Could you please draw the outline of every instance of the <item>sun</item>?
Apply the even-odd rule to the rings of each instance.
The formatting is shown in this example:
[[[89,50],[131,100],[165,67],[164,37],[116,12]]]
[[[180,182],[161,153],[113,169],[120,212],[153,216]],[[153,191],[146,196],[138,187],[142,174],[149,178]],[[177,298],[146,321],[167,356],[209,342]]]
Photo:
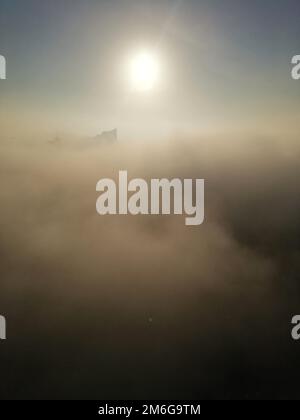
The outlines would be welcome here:
[[[149,91],[154,88],[158,81],[159,69],[159,65],[158,60],[155,54],[148,52],[144,51],[139,53],[134,56],[130,63],[130,81],[133,89],[140,91]]]

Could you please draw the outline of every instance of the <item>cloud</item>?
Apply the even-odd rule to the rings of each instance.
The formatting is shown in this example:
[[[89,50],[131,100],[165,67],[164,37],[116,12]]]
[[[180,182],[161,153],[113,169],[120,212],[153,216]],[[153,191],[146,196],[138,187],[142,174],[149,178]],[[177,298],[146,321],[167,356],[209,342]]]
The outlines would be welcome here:
[[[1,259],[0,276],[1,280],[0,313],[6,316],[8,340],[1,347],[2,377],[0,395],[4,398],[175,398],[228,398],[297,397],[295,370],[299,367],[296,344],[290,339],[290,321],[299,309],[299,198],[297,182],[299,178],[299,150],[292,144],[271,142],[257,137],[248,139],[180,139],[152,144],[125,142],[110,146],[84,148],[79,140],[64,141],[57,147],[46,142],[14,143],[3,142],[1,147],[0,208],[1,232],[0,247]],[[103,177],[117,178],[119,169],[127,169],[129,177],[181,177],[206,178],[206,221],[200,227],[187,227],[180,216],[99,216],[96,212],[96,182]]]

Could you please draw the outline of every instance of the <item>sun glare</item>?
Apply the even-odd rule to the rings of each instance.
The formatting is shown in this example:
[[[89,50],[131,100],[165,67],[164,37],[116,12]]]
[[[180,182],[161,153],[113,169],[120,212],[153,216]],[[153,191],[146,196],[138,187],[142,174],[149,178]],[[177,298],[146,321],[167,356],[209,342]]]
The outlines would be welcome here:
[[[147,91],[152,90],[157,82],[158,78],[159,67],[157,59],[153,54],[146,52],[141,52],[134,57],[131,61],[130,70],[130,79],[132,86],[135,90],[142,91]]]

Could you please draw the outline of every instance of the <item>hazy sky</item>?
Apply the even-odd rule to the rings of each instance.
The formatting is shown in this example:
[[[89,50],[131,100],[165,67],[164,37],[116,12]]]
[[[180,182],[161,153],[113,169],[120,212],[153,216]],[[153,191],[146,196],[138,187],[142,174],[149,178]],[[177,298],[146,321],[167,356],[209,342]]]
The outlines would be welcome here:
[[[7,59],[7,81],[0,84],[0,100],[2,120],[8,115],[12,118],[36,118],[38,122],[47,121],[53,130],[62,128],[87,133],[117,127],[127,135],[145,133],[170,133],[182,130],[201,131],[218,127],[248,127],[275,123],[293,125],[299,117],[299,86],[290,77],[292,55],[299,53],[299,23],[300,3],[296,0],[261,1],[231,0],[150,0],[97,0],[28,1],[0,0],[0,51]],[[134,95],[129,91],[126,76],[126,61],[141,47],[157,52],[161,67],[160,87],[147,95]]]
[[[300,53],[300,0],[134,0],[0,0],[0,51],[7,59],[7,81],[0,80],[0,291],[0,314],[7,318],[8,340],[0,346],[1,381],[0,398],[35,399],[161,399],[279,399],[300,398],[299,377],[300,368],[299,347],[291,338],[291,319],[300,309],[300,205],[299,182],[300,82],[291,79],[291,57]],[[120,169],[127,169],[130,178],[205,179],[205,223],[199,228],[187,228],[179,216],[98,216],[95,209],[97,180],[105,178],[115,179]],[[150,92],[132,92],[127,78],[128,60],[141,48],[156,51],[161,68],[160,83]],[[115,127],[119,130],[119,143],[103,146],[84,138]],[[179,137],[151,143],[143,139],[161,139],[173,133]],[[213,133],[216,138],[198,135],[206,132]],[[57,135],[62,141],[48,144]],[[197,133],[194,139],[185,133]]]

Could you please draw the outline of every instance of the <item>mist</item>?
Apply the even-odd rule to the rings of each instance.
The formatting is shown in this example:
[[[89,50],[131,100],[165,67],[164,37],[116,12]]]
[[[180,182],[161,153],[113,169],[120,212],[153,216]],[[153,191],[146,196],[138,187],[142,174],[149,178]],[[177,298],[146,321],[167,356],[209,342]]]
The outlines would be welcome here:
[[[29,139],[2,137],[0,157],[1,285],[0,307],[7,320],[7,339],[1,347],[1,398],[165,399],[246,398],[277,398],[300,397],[296,373],[300,366],[296,343],[290,338],[291,320],[299,308],[299,237],[299,150],[292,139],[269,138],[245,133],[238,137],[215,136],[173,137],[161,142],[134,142],[128,139],[112,145],[92,145],[80,137],[64,136],[55,145],[40,137]],[[96,212],[96,182],[102,178],[117,179],[118,170],[126,169],[131,178],[205,178],[205,222],[200,226],[186,227],[182,216],[155,216],[151,215],[99,216]]]

